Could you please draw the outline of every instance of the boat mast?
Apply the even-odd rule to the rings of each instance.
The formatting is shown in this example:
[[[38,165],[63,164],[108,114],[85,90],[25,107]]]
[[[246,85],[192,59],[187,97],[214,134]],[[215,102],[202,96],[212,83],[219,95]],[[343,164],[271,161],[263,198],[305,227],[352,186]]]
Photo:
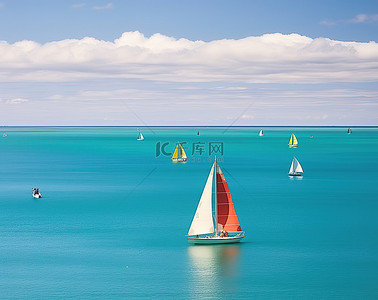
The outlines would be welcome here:
[[[214,164],[214,192],[215,214],[215,236],[219,235],[218,234],[217,219],[217,179],[218,167],[216,157],[215,155]]]

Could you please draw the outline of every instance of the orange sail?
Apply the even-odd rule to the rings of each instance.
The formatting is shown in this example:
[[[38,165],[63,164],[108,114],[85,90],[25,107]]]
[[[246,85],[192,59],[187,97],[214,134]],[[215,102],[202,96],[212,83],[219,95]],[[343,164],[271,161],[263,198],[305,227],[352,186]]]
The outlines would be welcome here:
[[[219,166],[217,166],[216,180],[217,182],[217,221],[218,231],[223,230],[232,232],[241,231],[241,227],[236,214],[234,206],[228,186],[224,176]]]

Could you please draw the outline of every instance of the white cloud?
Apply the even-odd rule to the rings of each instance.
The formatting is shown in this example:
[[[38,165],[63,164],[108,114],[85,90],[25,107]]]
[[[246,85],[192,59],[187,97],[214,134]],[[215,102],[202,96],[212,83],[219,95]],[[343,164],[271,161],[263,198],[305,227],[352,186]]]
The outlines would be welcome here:
[[[354,23],[374,23],[378,22],[378,14],[357,14],[354,19],[349,20],[349,22]]]
[[[129,78],[176,82],[206,82],[225,81],[237,83],[313,83],[378,81],[378,45],[374,42],[365,43],[336,41],[325,38],[314,39],[296,34],[283,35],[278,33],[253,36],[237,40],[227,39],[208,42],[174,38],[158,34],[147,37],[137,32],[127,32],[113,42],[99,40],[89,37],[80,40],[70,39],[41,44],[31,41],[22,41],[11,44],[0,40],[0,81],[71,81],[95,78]]]
[[[83,7],[86,6],[86,3],[76,3],[78,4],[73,4],[71,7],[75,9],[78,9]]]
[[[29,101],[28,99],[20,98],[13,98],[15,99],[10,99],[4,102],[7,104],[17,104],[24,103]]]
[[[98,10],[112,9],[113,7],[113,3],[110,2],[103,6],[94,6],[93,9]]]

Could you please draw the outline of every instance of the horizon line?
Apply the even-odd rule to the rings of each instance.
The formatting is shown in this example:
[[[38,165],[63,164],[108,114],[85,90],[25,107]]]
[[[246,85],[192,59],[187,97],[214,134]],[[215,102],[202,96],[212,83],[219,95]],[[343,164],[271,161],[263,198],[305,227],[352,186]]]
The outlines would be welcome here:
[[[150,125],[152,126],[146,125],[3,125],[2,128],[6,128],[37,127],[95,127],[128,127],[145,128],[154,127],[152,128],[161,127],[188,127],[203,128],[207,127],[222,128],[251,128],[274,127],[286,127],[307,128],[367,128],[365,127],[374,128],[378,128],[378,125],[260,125],[262,126],[256,125],[239,125],[235,126],[219,125]]]

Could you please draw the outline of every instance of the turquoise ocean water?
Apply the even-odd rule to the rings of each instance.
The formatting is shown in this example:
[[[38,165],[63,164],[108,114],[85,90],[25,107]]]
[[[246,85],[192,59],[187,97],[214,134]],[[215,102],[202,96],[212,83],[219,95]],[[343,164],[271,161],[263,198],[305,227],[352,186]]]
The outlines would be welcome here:
[[[23,128],[6,128],[8,136],[0,139],[0,299],[44,299],[53,298],[76,299],[167,298],[200,299],[378,299],[378,128],[354,128],[351,135],[346,135],[346,128],[264,128],[264,137],[258,137],[259,128],[174,128],[164,127],[140,128],[146,139],[142,142],[136,142],[137,130],[131,127]],[[229,185],[242,228],[247,234],[242,244],[213,246],[189,246],[185,237],[207,178],[215,153]],[[183,141],[189,158],[186,164],[174,164],[163,152],[173,152],[176,141]],[[305,172],[302,179],[290,179],[287,173],[293,156],[300,161]],[[298,149],[289,149],[287,143],[293,131],[300,142]],[[43,198],[33,199],[30,192],[33,187],[40,187]]]

